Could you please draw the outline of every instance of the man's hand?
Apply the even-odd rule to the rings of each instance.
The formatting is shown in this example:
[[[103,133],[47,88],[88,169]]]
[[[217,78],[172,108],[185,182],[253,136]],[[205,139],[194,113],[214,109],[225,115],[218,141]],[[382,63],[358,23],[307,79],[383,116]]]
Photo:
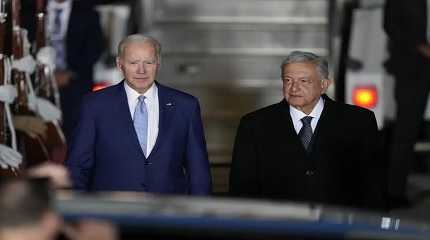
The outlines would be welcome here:
[[[47,128],[48,128],[46,124],[41,118],[33,116],[21,115],[16,115],[13,117],[13,121],[16,129],[23,131],[31,137],[34,138],[38,135],[43,137],[45,140],[47,136]]]

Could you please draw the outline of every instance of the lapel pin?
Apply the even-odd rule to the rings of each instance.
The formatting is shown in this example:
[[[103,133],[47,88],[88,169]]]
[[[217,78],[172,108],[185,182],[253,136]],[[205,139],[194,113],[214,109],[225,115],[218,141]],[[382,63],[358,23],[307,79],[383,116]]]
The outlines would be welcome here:
[[[170,106],[174,105],[170,102],[165,104],[167,105],[165,106]]]

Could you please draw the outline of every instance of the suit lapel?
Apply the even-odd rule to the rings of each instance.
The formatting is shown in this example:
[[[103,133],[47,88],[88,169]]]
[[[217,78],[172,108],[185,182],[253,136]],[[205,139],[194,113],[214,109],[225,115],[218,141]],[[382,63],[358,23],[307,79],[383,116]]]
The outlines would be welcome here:
[[[77,12],[75,4],[72,2],[71,10],[68,22],[65,24],[67,24],[66,29],[67,29],[65,37],[66,41],[71,41],[72,38],[73,40],[73,34],[74,30],[77,26],[78,23],[76,17],[77,17],[75,13]],[[70,44],[66,44],[66,47],[72,45]],[[71,49],[71,51],[75,50],[76,49]],[[67,51],[70,49],[66,49]]]
[[[148,158],[156,154],[160,147],[167,138],[167,134],[171,125],[171,122],[173,118],[174,112],[176,108],[175,103],[173,97],[165,87],[156,82],[158,90],[159,108],[159,129],[157,138],[153,149],[150,154]]]
[[[304,155],[306,155],[306,150],[303,145],[294,128],[294,125],[290,115],[289,106],[289,105],[284,98],[279,104],[280,109],[281,107],[282,117],[282,128],[280,129],[285,129],[285,136],[291,136],[292,141],[294,145],[293,147],[299,150]]]
[[[335,121],[335,115],[333,112],[333,101],[325,95],[323,95],[323,98],[325,102],[324,104],[324,108],[321,115],[314,133],[314,138],[313,136],[312,143],[313,147],[312,150],[316,150],[320,149],[321,145],[322,144],[331,139],[331,138],[327,136],[330,135],[333,130],[334,132],[335,127],[331,127],[331,126]]]
[[[118,103],[117,107],[118,115],[118,119],[120,120],[121,124],[120,126],[125,126],[124,129],[123,135],[130,139],[133,144],[138,150],[141,154],[143,158],[145,157],[139,143],[137,135],[134,126],[128,103],[127,97],[124,86],[124,81],[121,81],[117,86],[117,95]]]

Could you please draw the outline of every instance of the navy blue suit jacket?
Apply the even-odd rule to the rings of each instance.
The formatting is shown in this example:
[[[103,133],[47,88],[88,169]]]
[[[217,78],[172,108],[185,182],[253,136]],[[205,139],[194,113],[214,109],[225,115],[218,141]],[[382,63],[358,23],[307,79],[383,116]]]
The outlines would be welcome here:
[[[198,100],[192,96],[157,83],[159,99],[159,133],[154,147],[147,159],[141,150],[130,113],[123,81],[121,83],[88,95],[83,100],[79,122],[73,134],[66,163],[71,175],[75,188],[83,190],[132,191],[142,191],[162,193],[205,195],[211,192],[211,178],[205,141]]]

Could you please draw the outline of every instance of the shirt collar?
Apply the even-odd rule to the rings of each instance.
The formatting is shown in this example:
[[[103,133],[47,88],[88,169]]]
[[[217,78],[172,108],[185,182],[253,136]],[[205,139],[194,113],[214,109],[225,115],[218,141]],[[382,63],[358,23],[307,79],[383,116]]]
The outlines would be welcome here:
[[[142,95],[128,85],[126,81],[124,81],[124,85],[128,101],[131,102],[135,102],[139,96],[141,96]],[[157,91],[158,89],[155,82],[154,82],[148,90],[143,94],[146,98],[146,100],[150,102],[154,101],[157,96]]]
[[[308,116],[310,116],[314,118],[315,119],[319,119],[323,110],[324,105],[324,101],[321,96],[309,115],[307,115],[301,111],[294,107],[290,105],[290,114],[293,121],[294,122],[300,121],[303,117]]]
[[[71,6],[72,0],[67,0],[63,2],[60,3],[54,0],[50,0],[48,3],[48,9],[52,9],[50,10],[57,9],[61,9],[65,10],[67,9],[71,9]]]

